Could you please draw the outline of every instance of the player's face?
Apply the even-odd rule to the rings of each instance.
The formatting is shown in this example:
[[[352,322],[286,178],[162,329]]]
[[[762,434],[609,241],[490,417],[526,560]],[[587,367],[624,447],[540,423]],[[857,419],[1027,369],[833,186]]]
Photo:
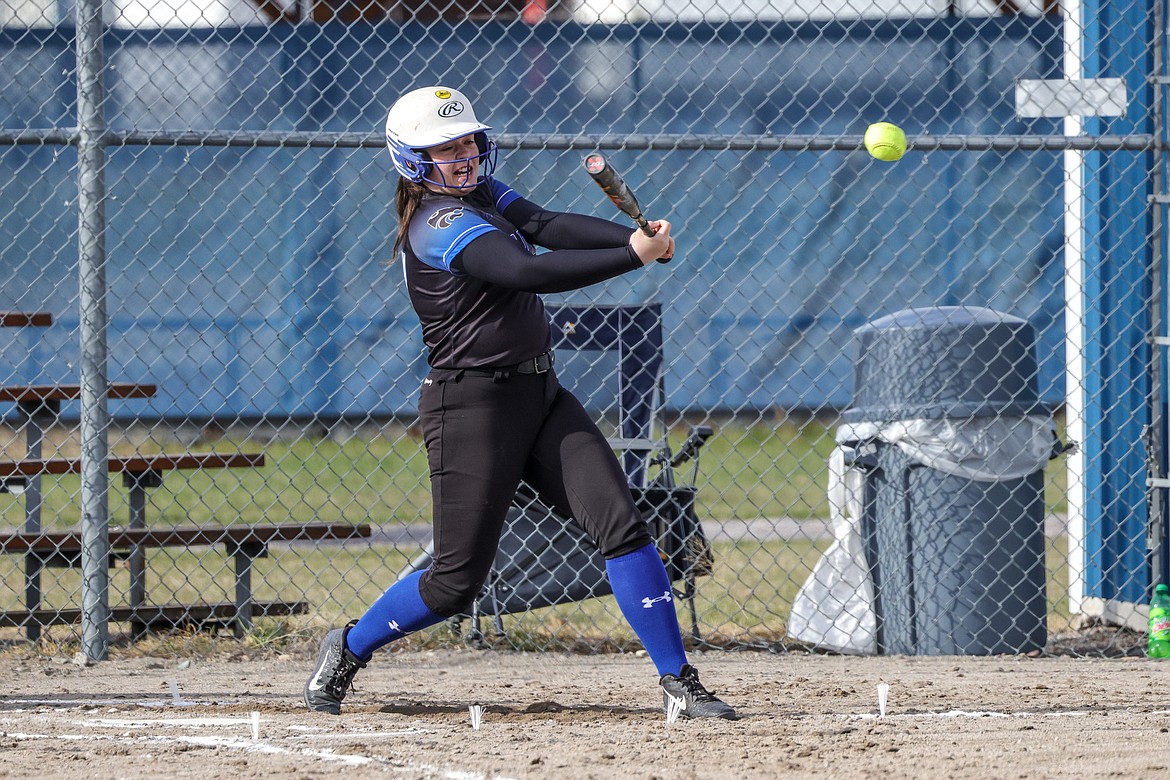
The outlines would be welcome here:
[[[480,164],[480,152],[473,134],[426,149],[434,166],[426,184],[429,189],[442,194],[455,195],[463,195],[475,187],[478,180]]]

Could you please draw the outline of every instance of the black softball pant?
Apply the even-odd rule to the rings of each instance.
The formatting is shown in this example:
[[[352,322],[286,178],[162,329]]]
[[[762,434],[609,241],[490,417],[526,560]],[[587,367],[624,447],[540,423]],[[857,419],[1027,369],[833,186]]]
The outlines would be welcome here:
[[[431,566],[420,579],[420,593],[425,606],[444,618],[464,611],[475,597],[492,567],[507,512],[521,479],[536,489],[545,503],[580,524],[607,559],[630,553],[652,542],[648,528],[636,510],[625,475],[609,443],[577,399],[560,385],[553,370],[540,374],[514,374],[503,378],[437,369],[424,380],[419,407],[432,484],[433,518],[433,553]]]

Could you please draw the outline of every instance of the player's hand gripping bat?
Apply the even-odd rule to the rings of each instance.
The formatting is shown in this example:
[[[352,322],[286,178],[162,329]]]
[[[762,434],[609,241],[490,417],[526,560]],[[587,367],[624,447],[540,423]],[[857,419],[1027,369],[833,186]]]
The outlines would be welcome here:
[[[642,232],[649,236],[654,236],[655,232],[643,215],[639,204],[633,192],[621,176],[607,161],[603,155],[595,153],[585,157],[584,166],[588,173],[617,208],[632,218]],[[667,263],[672,258],[659,258],[658,263]]]

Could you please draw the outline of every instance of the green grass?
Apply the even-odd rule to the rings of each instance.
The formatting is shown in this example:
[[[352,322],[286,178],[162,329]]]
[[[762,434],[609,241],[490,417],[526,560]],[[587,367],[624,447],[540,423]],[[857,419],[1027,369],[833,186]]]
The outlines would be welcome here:
[[[405,434],[394,441],[378,437],[367,440],[353,438],[342,444],[327,438],[304,438],[289,442],[278,441],[262,445],[243,440],[224,440],[192,447],[192,451],[229,451],[264,452],[266,464],[263,468],[167,472],[163,486],[149,491],[148,520],[152,525],[323,521],[386,524],[426,521],[430,514],[426,459],[419,443]],[[76,475],[43,478],[43,525],[47,529],[76,527],[80,516],[80,477]],[[128,515],[127,491],[116,474],[110,480],[110,524],[126,524]],[[0,523],[15,528],[24,524],[24,500],[18,496],[0,493]]]
[[[168,473],[163,486],[150,491],[149,522],[154,525],[282,523],[292,521],[367,522],[379,527],[429,522],[430,501],[426,459],[420,440],[409,429],[402,427],[340,441],[320,436],[260,443],[232,437],[190,448],[203,451],[262,451],[267,459],[264,468]],[[811,417],[787,417],[778,421],[724,422],[702,452],[697,480],[699,513],[703,519],[820,518],[827,516],[826,463],[832,450],[835,421]],[[704,637],[766,644],[783,637],[791,602],[827,544],[769,539],[717,544],[715,573],[700,579],[696,607]],[[302,628],[329,625],[360,614],[399,574],[417,550],[349,543],[345,545],[273,545],[270,556],[257,562],[253,580],[257,599],[306,600],[313,613],[297,624]],[[505,617],[509,640],[515,646],[540,648],[570,646],[586,638],[594,644],[633,642],[611,597]],[[232,562],[220,548],[198,548],[190,551],[154,550],[149,552],[149,592],[153,601],[232,600]],[[79,527],[79,477],[67,476],[44,479],[44,526],[50,530]],[[1067,625],[1067,553],[1062,539],[1048,542],[1050,617],[1054,630]],[[61,606],[80,602],[80,572],[54,569],[44,573],[46,603]],[[24,589],[23,561],[18,555],[0,557],[0,604],[20,603]],[[1065,500],[1064,463],[1060,459],[1049,464],[1045,492],[1049,511],[1063,511]],[[0,523],[12,530],[24,526],[24,503],[20,497],[0,493]],[[126,491],[115,474],[111,479],[111,524],[126,524]],[[112,602],[124,604],[129,574],[122,568],[112,570]],[[256,642],[277,642],[281,629],[259,626]],[[681,424],[671,431],[670,441],[676,449],[688,432]],[[689,466],[677,474],[682,482],[690,478]],[[684,625],[689,625],[689,612],[679,609]]]
[[[719,519],[791,516],[796,518],[825,517],[828,511],[825,493],[825,468],[834,445],[832,428],[819,418],[812,417],[799,420],[789,418],[775,424],[762,421],[750,426],[731,424],[721,426],[702,452],[701,458],[699,504],[707,508],[707,517]]]
[[[430,522],[430,500],[426,458],[420,441],[403,426],[384,435],[348,438],[343,444],[326,437],[308,437],[262,444],[235,437],[191,448],[196,451],[233,451],[264,452],[267,464],[261,469],[208,470],[166,474],[164,486],[150,492],[149,522],[156,525],[324,521],[386,525]],[[696,483],[703,517],[711,519],[754,519],[762,517],[826,518],[826,465],[834,444],[835,420],[788,417],[779,422],[759,421],[749,425],[739,422],[722,423],[702,451]],[[79,521],[80,479],[76,475],[44,478],[45,528],[74,528]],[[1063,511],[1065,498],[1063,460],[1050,463],[1045,497],[1051,511]],[[11,528],[23,526],[23,499],[0,493],[0,523]],[[127,515],[126,491],[117,475],[111,476],[110,523],[125,524]],[[680,445],[688,430],[678,425],[668,438],[674,449]],[[683,481],[691,478],[689,463],[676,474]],[[162,447],[142,448],[145,453]]]
[[[320,437],[257,444],[241,439],[226,439],[192,448],[196,450],[264,451],[267,465],[260,469],[167,473],[164,486],[151,492],[150,522],[160,525],[221,522],[348,521],[380,524],[428,522],[430,501],[426,459],[421,443],[402,428],[397,435],[353,438],[343,443]],[[833,445],[831,428],[814,419],[798,423],[744,425],[731,423],[721,427],[702,452],[698,477],[699,501],[707,517],[751,519],[764,516],[820,517],[827,512],[824,490],[824,467]],[[71,475],[44,478],[45,528],[72,528],[79,522],[80,477]],[[23,501],[16,496],[0,495],[0,522],[15,528],[23,522]],[[127,515],[126,491],[117,477],[111,478],[111,523],[124,523]],[[681,429],[668,437],[676,449],[687,433]],[[690,478],[690,467],[684,467],[678,477]]]

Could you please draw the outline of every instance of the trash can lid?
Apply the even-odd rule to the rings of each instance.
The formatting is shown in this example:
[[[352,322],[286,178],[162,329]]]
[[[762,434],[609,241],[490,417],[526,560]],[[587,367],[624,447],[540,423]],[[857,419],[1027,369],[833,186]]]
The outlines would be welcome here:
[[[902,310],[873,320],[857,328],[854,332],[858,334],[871,330],[880,330],[922,328],[936,329],[968,327],[972,325],[998,324],[1002,323],[1023,326],[1028,325],[1028,320],[985,307],[965,306],[933,306]]]
[[[945,306],[908,309],[878,318],[854,330],[859,350],[854,366],[854,403],[842,414],[845,422],[1027,415],[1049,412],[1039,398],[1034,330],[1027,320],[983,307]]]

